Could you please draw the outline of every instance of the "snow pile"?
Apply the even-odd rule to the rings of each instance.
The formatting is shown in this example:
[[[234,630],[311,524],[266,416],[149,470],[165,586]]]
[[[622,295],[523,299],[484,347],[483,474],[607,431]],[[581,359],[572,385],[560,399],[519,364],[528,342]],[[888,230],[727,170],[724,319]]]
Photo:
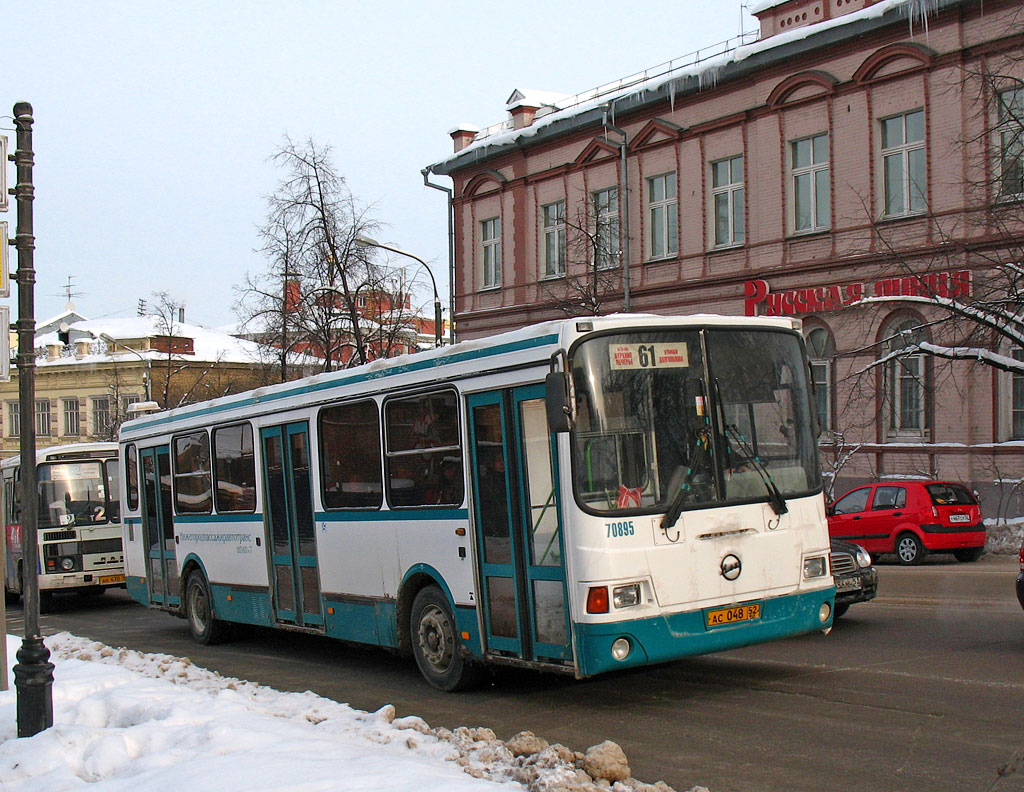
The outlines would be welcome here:
[[[984,519],[987,533],[985,548],[986,553],[1005,555],[1016,555],[1019,551],[1024,540],[1024,517],[1019,517],[1006,520]]]
[[[104,792],[181,792],[231,792],[292,789],[307,792],[372,789],[376,792],[458,792],[498,787],[544,792],[673,792],[665,783],[647,784],[632,778],[626,757],[619,746],[609,740],[581,754],[525,731],[504,742],[487,728],[432,728],[418,716],[397,718],[392,704],[370,714],[310,693],[287,693],[199,668],[186,658],[140,653],[61,633],[46,639],[54,665],[54,726],[28,739],[16,739],[16,691],[0,692],[0,776],[4,792],[61,792],[85,787]],[[7,636],[11,664],[20,639]],[[701,786],[689,792],[708,792]]]

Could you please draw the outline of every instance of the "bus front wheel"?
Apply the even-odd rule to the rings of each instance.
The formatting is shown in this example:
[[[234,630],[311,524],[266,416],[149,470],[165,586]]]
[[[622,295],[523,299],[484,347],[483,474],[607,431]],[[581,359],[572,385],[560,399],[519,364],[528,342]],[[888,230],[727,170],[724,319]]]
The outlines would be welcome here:
[[[228,626],[225,622],[214,618],[212,599],[208,585],[202,572],[197,569],[191,572],[187,580],[185,594],[187,619],[192,636],[199,644],[208,645],[217,643],[227,638]]]
[[[418,592],[413,602],[410,619],[411,639],[414,657],[421,673],[433,687],[449,692],[466,688],[476,681],[478,669],[466,663],[459,651],[454,618],[443,593],[435,586],[428,586]]]

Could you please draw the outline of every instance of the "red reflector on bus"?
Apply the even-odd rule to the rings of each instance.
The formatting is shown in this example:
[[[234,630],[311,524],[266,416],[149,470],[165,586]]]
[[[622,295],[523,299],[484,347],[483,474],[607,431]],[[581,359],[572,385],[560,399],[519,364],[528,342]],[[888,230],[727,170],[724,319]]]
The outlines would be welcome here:
[[[609,612],[609,600],[607,587],[602,586],[600,587],[593,587],[588,590],[586,613],[596,614]]]

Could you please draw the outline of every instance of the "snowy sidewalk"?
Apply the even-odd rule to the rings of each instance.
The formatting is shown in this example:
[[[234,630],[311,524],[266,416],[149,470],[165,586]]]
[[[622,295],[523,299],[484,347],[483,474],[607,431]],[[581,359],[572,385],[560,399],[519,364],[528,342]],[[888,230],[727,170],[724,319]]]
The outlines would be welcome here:
[[[226,678],[169,655],[146,655],[62,633],[45,639],[54,663],[54,726],[29,739],[17,739],[15,689],[0,693],[0,788],[5,792],[60,792],[85,788],[99,792],[225,792],[371,790],[375,792],[484,792],[489,789],[527,789],[539,792],[669,792],[668,785],[643,783],[630,778],[625,756],[614,743],[605,742],[582,755],[524,732],[503,743],[487,728],[432,729],[419,717],[396,718],[391,704],[370,714],[310,693],[285,693],[249,682]],[[11,664],[22,639],[7,635]]]

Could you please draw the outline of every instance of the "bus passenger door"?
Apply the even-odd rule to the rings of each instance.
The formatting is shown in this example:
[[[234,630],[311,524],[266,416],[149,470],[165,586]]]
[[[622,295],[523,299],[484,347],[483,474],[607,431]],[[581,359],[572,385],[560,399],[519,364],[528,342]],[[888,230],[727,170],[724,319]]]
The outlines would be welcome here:
[[[261,429],[263,468],[266,497],[264,509],[267,529],[275,613],[278,622],[322,629],[324,624],[319,587],[311,480],[308,424],[304,421]]]
[[[553,438],[547,426],[543,386],[532,386],[469,396],[469,405],[475,524],[482,587],[481,598],[488,651],[535,661],[564,662],[572,659],[566,598],[565,568]]]
[[[180,605],[180,595],[175,556],[170,460],[169,446],[158,446],[140,450],[142,470],[142,527],[147,559],[147,579],[150,603],[165,606]]]

